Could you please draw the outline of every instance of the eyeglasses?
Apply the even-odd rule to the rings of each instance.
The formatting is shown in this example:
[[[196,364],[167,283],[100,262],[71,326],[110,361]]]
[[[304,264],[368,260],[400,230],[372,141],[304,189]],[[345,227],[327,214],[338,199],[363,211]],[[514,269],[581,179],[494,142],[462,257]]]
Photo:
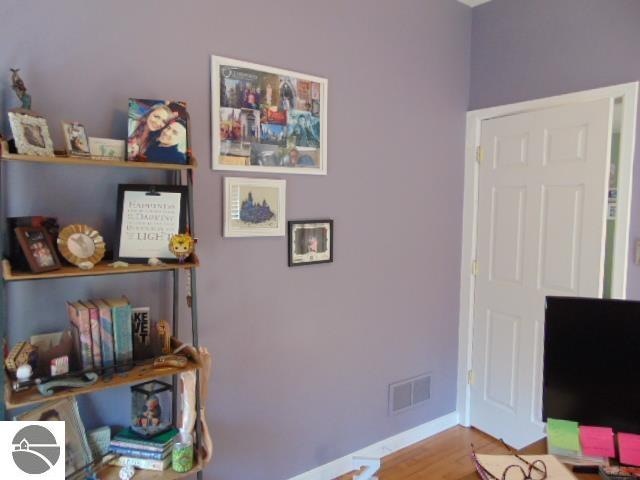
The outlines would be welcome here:
[[[521,457],[501,440],[502,442],[510,451],[515,460],[522,462],[522,464],[514,463],[506,467],[502,473],[501,477],[497,477],[481,464],[477,458],[473,444],[471,444],[472,454],[472,460],[478,472],[483,480],[545,480],[547,477],[547,468],[545,463],[541,460],[536,460],[530,462]]]

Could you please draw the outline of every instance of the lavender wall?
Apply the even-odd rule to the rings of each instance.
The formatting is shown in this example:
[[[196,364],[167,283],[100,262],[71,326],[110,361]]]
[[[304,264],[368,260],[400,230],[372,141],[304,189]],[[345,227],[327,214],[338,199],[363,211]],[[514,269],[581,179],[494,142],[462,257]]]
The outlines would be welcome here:
[[[57,145],[61,145],[60,119],[82,120],[92,136],[125,137],[127,97],[180,99],[188,102],[193,122],[193,145],[201,165],[196,178],[196,212],[201,263],[198,282],[201,342],[214,353],[214,372],[207,412],[216,444],[215,460],[205,478],[258,480],[287,478],[454,410],[456,391],[457,325],[463,170],[463,137],[468,88],[470,9],[453,0],[258,1],[228,2],[112,1],[108,2],[4,0],[0,6],[3,42],[0,51],[2,112],[16,104],[8,82],[9,67],[19,66],[34,100],[34,108],[49,117]],[[330,217],[336,221],[335,263],[313,267],[287,268],[285,238],[229,239],[221,238],[222,174],[210,171],[209,55],[213,53],[329,77],[329,173],[327,177],[287,176],[287,216],[291,219]],[[9,214],[56,214],[63,224],[80,221],[99,227],[112,241],[116,182],[144,181],[140,173],[11,164],[6,170],[11,188]],[[126,291],[137,304],[150,304],[160,316],[169,303],[156,297],[168,287],[162,275],[146,277],[32,282],[10,286],[11,339],[65,325],[63,299],[116,294]],[[387,416],[387,384],[428,371],[433,373],[432,398],[426,406],[398,416]],[[126,421],[128,396],[123,390],[97,396],[82,405],[87,425]]]
[[[617,0],[613,2],[598,0],[495,0],[473,9],[470,106],[474,109],[640,80],[640,63],[637,59],[640,42],[640,3],[636,0]],[[640,298],[640,269],[633,263],[634,255],[631,251],[627,290],[629,298]],[[640,149],[636,148],[632,212],[640,212]],[[637,214],[631,214],[630,249],[634,248],[635,239],[640,237],[640,224]]]

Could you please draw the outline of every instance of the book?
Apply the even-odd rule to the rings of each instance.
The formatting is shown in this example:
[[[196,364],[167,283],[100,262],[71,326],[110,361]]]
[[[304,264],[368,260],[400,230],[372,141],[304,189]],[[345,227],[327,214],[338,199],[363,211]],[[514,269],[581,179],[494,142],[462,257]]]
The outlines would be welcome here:
[[[163,451],[170,445],[178,434],[178,430],[175,427],[163,433],[150,438],[143,438],[129,428],[124,429],[114,436],[111,441],[111,445],[116,446],[150,450],[153,451]]]
[[[153,357],[153,353],[151,339],[151,328],[150,307],[138,307],[132,309],[133,350],[134,360],[145,360]]]
[[[172,455],[168,455],[164,460],[157,460],[131,457],[125,456],[121,456],[111,461],[111,465],[122,466],[131,466],[142,469],[147,470],[162,471],[167,469],[171,463],[172,459]]]
[[[94,368],[92,348],[91,331],[88,309],[78,302],[67,302],[68,315],[72,326],[72,332],[74,339],[74,349],[77,359],[79,368],[83,370]]]
[[[170,455],[172,449],[171,445],[161,451],[152,451],[148,450],[124,447],[111,444],[110,447],[110,451],[117,454],[134,458],[140,458],[156,460],[163,460],[168,455]]]
[[[115,364],[114,348],[113,327],[111,309],[109,305],[102,299],[92,301],[97,306],[100,319],[100,330],[103,367],[106,369],[113,368]]]
[[[483,480],[491,478],[486,472],[487,471],[495,477],[501,478],[505,469],[511,465],[521,465],[527,472],[528,465],[517,458],[513,455],[503,455],[475,454],[476,460],[475,465],[478,473]],[[547,473],[546,480],[568,480],[577,478],[554,456],[549,454],[545,455],[520,455],[521,458],[530,463],[540,459],[545,464]]]
[[[108,299],[104,301],[111,307],[114,342],[114,353],[116,369],[131,367],[133,363],[133,352],[131,322],[131,305],[126,297],[115,299]]]
[[[90,301],[81,301],[81,303],[88,311],[91,333],[93,361],[95,368],[103,368],[102,355],[99,312],[95,304]]]

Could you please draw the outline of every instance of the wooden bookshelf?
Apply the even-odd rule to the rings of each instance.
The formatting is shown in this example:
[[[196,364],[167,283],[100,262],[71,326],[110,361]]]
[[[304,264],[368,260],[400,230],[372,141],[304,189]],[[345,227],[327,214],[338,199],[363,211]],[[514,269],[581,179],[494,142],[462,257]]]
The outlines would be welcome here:
[[[193,170],[197,168],[197,161],[195,157],[191,157],[191,164],[184,165],[147,162],[141,162],[114,160],[90,157],[74,157],[66,155],[44,156],[16,154],[10,153],[5,141],[0,150],[2,153],[2,159],[7,161],[24,162],[29,162],[45,164],[57,164],[83,166],[97,166],[102,167],[125,168],[180,171],[185,170]]]
[[[187,365],[182,368],[171,367],[161,368],[155,368],[150,364],[136,366],[127,372],[117,373],[110,377],[100,377],[95,384],[85,387],[62,390],[47,397],[41,395],[35,386],[20,392],[14,392],[11,387],[11,381],[7,378],[5,384],[5,403],[7,409],[11,409],[84,394],[96,392],[107,389],[120,387],[132,384],[140,383],[157,378],[175,375],[200,368],[198,361],[190,359]]]
[[[172,470],[170,466],[166,471],[155,471],[136,469],[136,473],[134,477],[137,480],[174,480],[189,477],[203,470],[206,465],[202,458],[198,458],[193,467],[189,472],[183,473],[178,473]],[[119,480],[119,471],[121,467],[106,465],[97,469],[97,472],[101,480]]]
[[[99,263],[93,268],[89,270],[83,270],[75,266],[64,266],[60,269],[48,272],[37,273],[22,271],[14,271],[11,266],[10,262],[6,259],[2,259],[2,270],[4,281],[16,281],[48,279],[78,277],[138,273],[142,273],[193,268],[199,266],[199,261],[196,255],[192,255],[192,260],[181,264],[176,262],[163,264],[155,266],[150,266],[146,264],[130,264],[126,267],[115,268],[108,265],[113,261],[104,261]]]

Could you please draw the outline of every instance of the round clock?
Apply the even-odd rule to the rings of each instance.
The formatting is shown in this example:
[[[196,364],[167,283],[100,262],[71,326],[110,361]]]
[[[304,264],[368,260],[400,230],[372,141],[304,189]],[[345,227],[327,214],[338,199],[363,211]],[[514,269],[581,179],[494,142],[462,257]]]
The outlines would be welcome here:
[[[72,224],[62,229],[59,234],[57,241],[59,250],[63,257],[71,263],[81,268],[87,269],[91,268],[102,259],[105,253],[105,244],[103,239],[99,232],[87,225],[81,224]]]

